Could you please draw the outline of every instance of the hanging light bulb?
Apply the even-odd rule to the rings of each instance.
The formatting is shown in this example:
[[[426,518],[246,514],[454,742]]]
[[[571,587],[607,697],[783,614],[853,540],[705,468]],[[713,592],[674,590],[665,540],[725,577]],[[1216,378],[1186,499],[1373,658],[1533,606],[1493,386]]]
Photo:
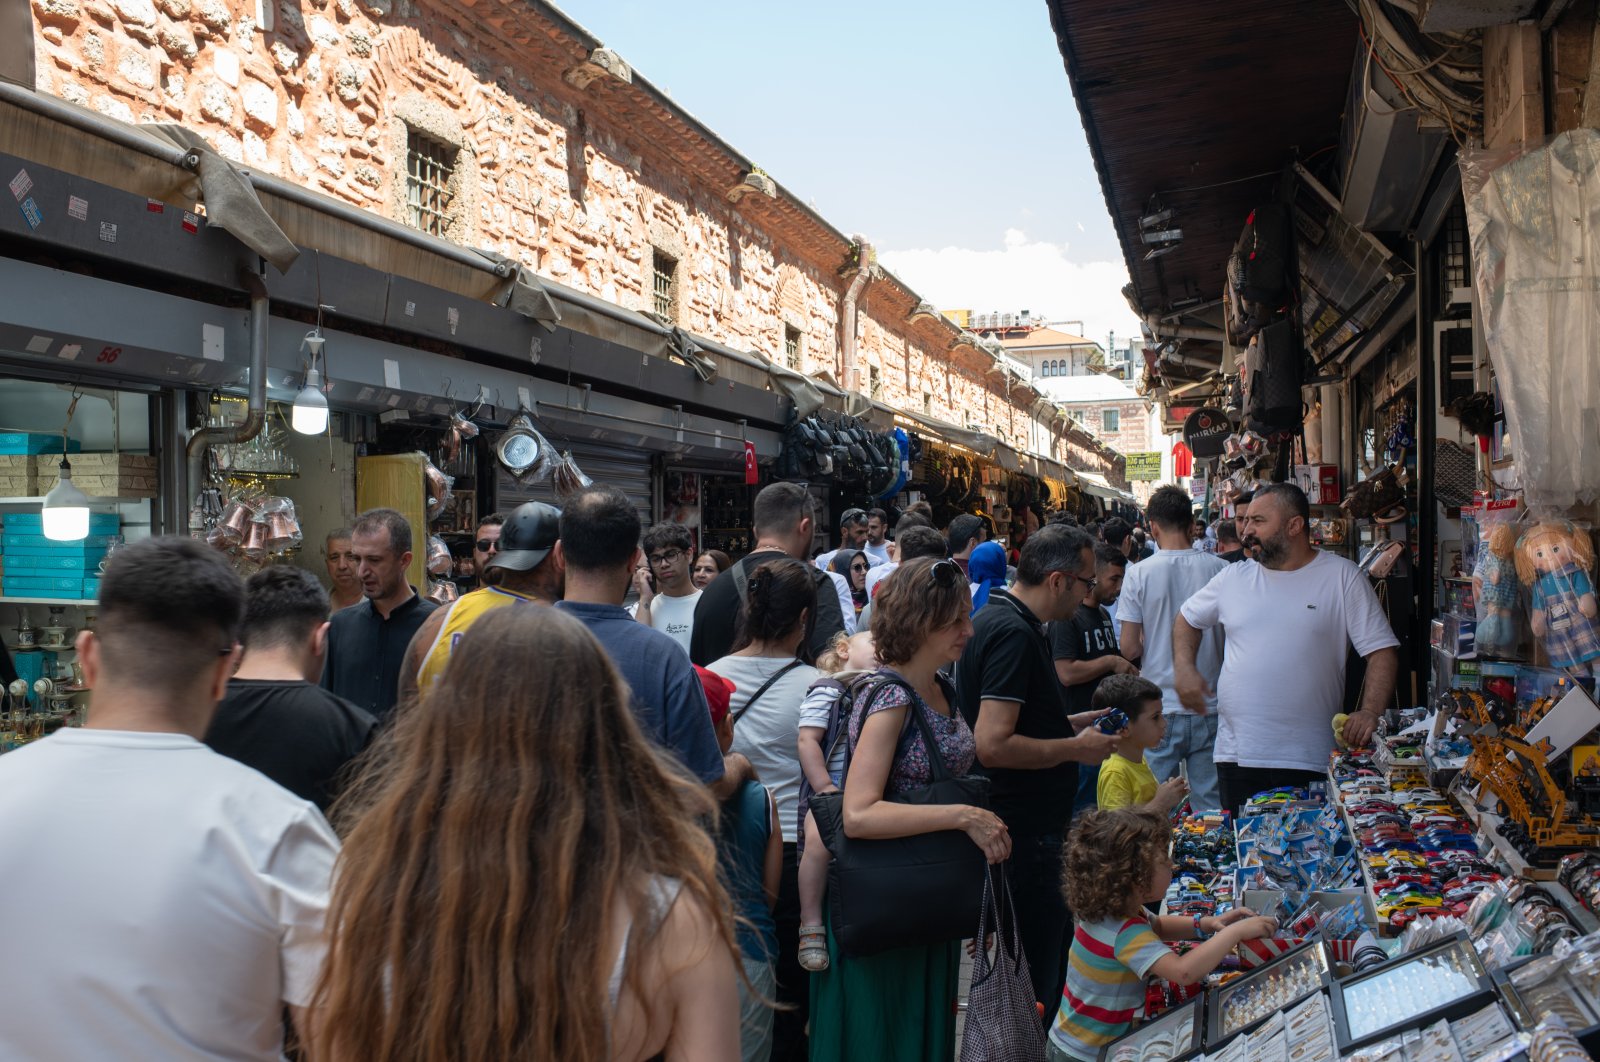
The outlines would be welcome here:
[[[322,375],[316,366],[325,341],[318,330],[314,330],[303,339],[303,346],[310,350],[310,359],[303,386],[296,396],[292,409],[291,425],[295,431],[302,434],[315,435],[323,433],[327,428],[329,416],[328,401],[322,389]]]
[[[64,454],[59,469],[59,483],[45,496],[42,507],[42,527],[44,535],[51,540],[64,541],[82,540],[88,535],[90,510],[88,497],[72,482],[70,465]]]

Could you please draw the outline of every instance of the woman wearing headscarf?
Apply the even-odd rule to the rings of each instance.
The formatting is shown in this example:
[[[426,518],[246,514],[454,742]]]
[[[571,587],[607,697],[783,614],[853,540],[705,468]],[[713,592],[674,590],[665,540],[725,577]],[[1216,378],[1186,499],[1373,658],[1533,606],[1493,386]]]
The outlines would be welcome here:
[[[968,572],[972,593],[972,611],[973,615],[987,603],[991,589],[1006,587],[1007,559],[1005,549],[996,542],[985,542],[974,548],[969,558]]]
[[[835,553],[829,564],[828,570],[844,577],[849,587],[857,618],[869,600],[866,586],[866,577],[872,562],[867,554],[863,551],[842,548]]]

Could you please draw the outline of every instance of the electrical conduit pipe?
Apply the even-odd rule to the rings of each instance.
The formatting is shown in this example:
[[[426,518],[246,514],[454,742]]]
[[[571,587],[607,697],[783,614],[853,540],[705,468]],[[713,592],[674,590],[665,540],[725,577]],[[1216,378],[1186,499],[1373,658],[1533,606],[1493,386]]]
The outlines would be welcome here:
[[[243,283],[250,295],[250,342],[246,417],[240,424],[227,427],[202,427],[191,436],[186,447],[188,489],[191,500],[199,493],[205,481],[204,462],[207,449],[213,445],[245,442],[255,437],[264,428],[266,417],[266,374],[269,298],[262,278],[252,273],[245,273]]]

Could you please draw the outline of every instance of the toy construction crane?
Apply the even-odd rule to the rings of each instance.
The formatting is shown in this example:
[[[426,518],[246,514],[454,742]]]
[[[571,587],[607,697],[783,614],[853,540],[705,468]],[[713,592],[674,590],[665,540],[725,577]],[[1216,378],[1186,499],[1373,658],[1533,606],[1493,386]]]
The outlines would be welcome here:
[[[1438,697],[1437,708],[1453,711],[1468,723],[1462,728],[1473,748],[1464,770],[1498,797],[1510,822],[1500,832],[1526,859],[1532,860],[1541,848],[1565,848],[1593,846],[1600,841],[1600,827],[1586,818],[1569,821],[1567,795],[1548,772],[1547,759],[1550,751],[1546,742],[1527,743],[1516,724],[1513,712],[1497,697],[1470,690],[1452,690]]]

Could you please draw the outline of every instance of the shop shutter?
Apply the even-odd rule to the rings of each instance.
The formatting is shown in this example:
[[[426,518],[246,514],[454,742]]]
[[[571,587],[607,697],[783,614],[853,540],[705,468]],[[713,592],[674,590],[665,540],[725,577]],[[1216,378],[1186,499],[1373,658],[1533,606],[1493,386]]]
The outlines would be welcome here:
[[[653,454],[647,451],[590,444],[575,444],[570,447],[574,461],[598,485],[614,486],[628,496],[638,510],[642,524],[647,527],[654,523]],[[498,467],[496,481],[498,511],[505,514],[526,501],[539,501],[559,506],[549,479],[537,483],[521,484],[502,467]]]

